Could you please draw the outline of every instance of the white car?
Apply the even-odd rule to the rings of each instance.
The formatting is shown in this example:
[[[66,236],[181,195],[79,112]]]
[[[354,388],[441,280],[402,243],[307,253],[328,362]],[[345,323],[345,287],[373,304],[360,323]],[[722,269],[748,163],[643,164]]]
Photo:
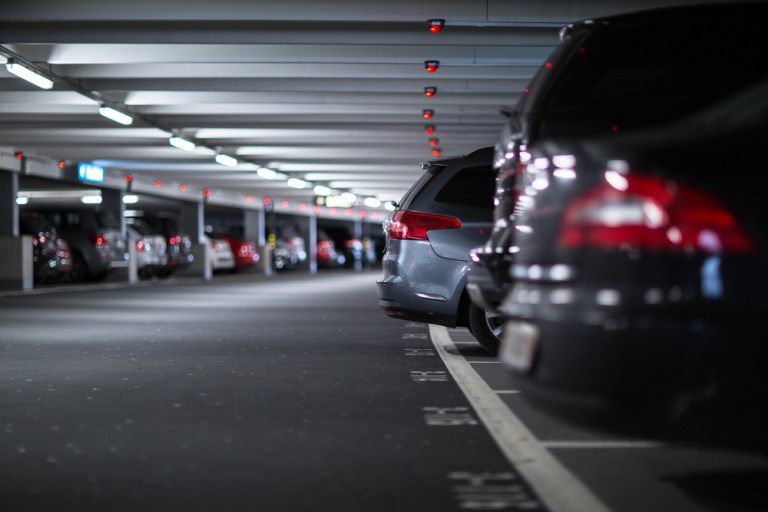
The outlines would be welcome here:
[[[206,234],[206,241],[209,248],[211,267],[213,271],[229,270],[235,268],[235,259],[230,244],[225,240],[211,236],[210,234]]]

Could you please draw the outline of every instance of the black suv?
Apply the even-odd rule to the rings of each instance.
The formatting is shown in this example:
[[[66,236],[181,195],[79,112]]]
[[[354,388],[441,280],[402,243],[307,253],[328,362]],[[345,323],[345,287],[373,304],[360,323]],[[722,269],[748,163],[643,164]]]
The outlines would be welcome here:
[[[538,185],[536,162],[530,161],[530,145],[549,138],[621,133],[640,128],[666,125],[761,80],[768,75],[768,66],[756,64],[765,60],[763,32],[768,21],[768,3],[753,3],[665,8],[583,21],[568,25],[561,32],[561,43],[532,80],[514,111],[510,112],[496,148],[493,165],[498,171],[494,230],[487,244],[473,250],[468,289],[472,300],[486,309],[496,309],[511,287],[510,269],[516,250],[515,233],[526,226],[516,226],[514,211],[517,198],[525,189],[532,198]]]
[[[83,206],[41,206],[29,211],[35,211],[46,218],[55,229],[69,244],[72,254],[72,269],[71,278],[75,281],[96,281],[104,279],[111,270],[117,268],[126,268],[128,264],[128,254],[126,241],[122,234],[120,223],[114,215],[98,208]]]
[[[420,321],[452,327],[467,326],[481,345],[493,352],[498,344],[501,324],[495,315],[486,315],[486,311],[471,303],[465,291],[470,249],[486,239],[492,224],[493,197],[495,174],[491,166],[492,148],[484,148],[465,156],[430,162],[422,165],[425,172],[404,196],[385,224],[387,237],[383,263],[384,276],[377,281],[380,307],[391,317],[406,320]]]

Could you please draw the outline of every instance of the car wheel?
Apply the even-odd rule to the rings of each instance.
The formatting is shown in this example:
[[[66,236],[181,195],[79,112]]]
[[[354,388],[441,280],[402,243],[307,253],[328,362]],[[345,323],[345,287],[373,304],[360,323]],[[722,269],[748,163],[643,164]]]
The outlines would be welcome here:
[[[72,270],[70,274],[70,280],[76,282],[81,282],[85,280],[87,275],[87,267],[84,259],[81,254],[76,252],[72,256]]]
[[[492,355],[497,355],[503,330],[504,323],[502,318],[496,313],[479,307],[472,302],[469,307],[469,312],[468,316],[469,322],[469,329],[480,345]]]

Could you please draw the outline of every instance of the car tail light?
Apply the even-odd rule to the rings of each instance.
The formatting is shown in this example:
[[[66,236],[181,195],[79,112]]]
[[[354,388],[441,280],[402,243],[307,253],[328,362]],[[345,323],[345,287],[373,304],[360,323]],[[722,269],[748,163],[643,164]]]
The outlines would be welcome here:
[[[96,235],[91,235],[90,239],[92,244],[94,245],[97,250],[104,250],[108,249],[108,242],[106,236],[103,234],[94,234]]]
[[[387,237],[396,240],[427,240],[427,232],[432,230],[455,229],[461,227],[461,222],[457,219],[453,217],[412,211],[403,211],[402,210],[394,213],[387,225]]]
[[[745,252],[753,249],[753,245],[733,215],[718,200],[708,193],[692,187],[659,178],[636,174],[620,174],[614,171],[607,171],[604,182],[572,201],[565,211],[559,235],[559,244],[568,247],[597,246],[611,248],[626,246],[663,250],[692,250],[708,252]]]
[[[139,252],[143,252],[145,249],[145,244],[144,240],[138,240],[136,243],[136,251]]]
[[[248,258],[252,257],[252,256],[255,251],[255,247],[250,244],[245,244],[241,245],[238,252],[239,252],[239,256],[243,258]]]

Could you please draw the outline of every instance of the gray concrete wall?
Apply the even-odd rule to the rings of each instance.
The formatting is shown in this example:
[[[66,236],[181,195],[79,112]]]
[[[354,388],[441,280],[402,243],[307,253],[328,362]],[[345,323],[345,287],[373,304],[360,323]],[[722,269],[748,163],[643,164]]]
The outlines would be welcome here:
[[[0,289],[5,290],[27,290],[33,288],[33,255],[32,236],[23,235],[25,236],[15,237],[4,236],[0,237]]]

